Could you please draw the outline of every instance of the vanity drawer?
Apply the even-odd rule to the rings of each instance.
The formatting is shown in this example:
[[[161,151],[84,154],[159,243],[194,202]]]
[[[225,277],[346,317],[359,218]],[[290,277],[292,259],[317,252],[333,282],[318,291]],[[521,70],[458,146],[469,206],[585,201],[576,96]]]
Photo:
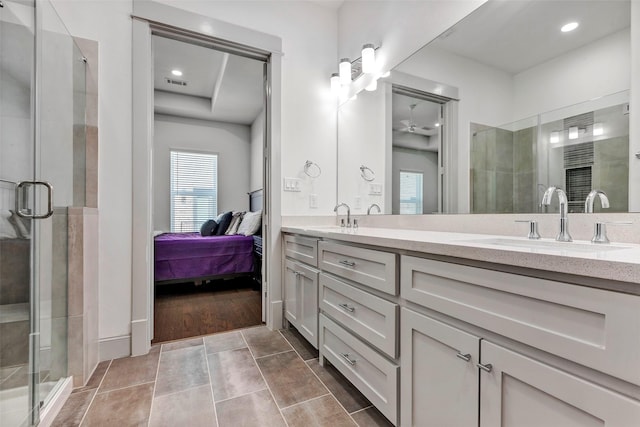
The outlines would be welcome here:
[[[407,256],[401,258],[401,294],[405,299],[542,350],[633,383],[640,385],[640,370],[637,365],[640,354],[640,297],[560,282]]]
[[[319,243],[319,266],[322,270],[327,271],[347,279],[369,286],[380,291],[397,296],[396,271],[396,254],[335,243],[323,241]]]
[[[318,266],[318,252],[317,239],[286,234],[284,234],[283,244],[286,257],[287,257],[301,261],[309,265],[316,267]]]
[[[321,313],[320,318],[320,354],[325,358],[367,397],[381,413],[397,426],[397,418],[399,367],[377,353],[357,338]]]
[[[397,331],[398,305],[363,291],[321,272],[320,279],[320,308],[329,315],[388,355],[393,358],[397,357],[397,344],[396,337]]]

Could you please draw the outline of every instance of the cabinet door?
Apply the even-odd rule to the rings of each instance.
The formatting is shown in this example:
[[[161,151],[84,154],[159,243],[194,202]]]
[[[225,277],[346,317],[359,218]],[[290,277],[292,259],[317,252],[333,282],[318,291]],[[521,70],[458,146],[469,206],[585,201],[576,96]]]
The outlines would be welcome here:
[[[296,269],[297,264],[288,259],[285,261],[284,278],[284,298],[285,318],[292,324],[297,327],[299,323],[299,316],[300,308],[298,304],[298,274]]]
[[[317,350],[318,346],[318,279],[319,273],[315,270],[302,266],[298,266],[298,303],[300,308],[298,330]]]
[[[401,369],[401,422],[402,426],[475,427],[478,423],[478,400],[479,373],[476,364],[479,360],[479,346],[480,338],[410,310],[403,308],[401,312],[401,346],[403,359]]]
[[[614,427],[640,426],[640,402],[619,394],[540,362],[499,346],[483,340],[481,344],[482,364],[491,364],[491,372],[481,372],[480,403],[480,427],[503,426],[533,427],[544,426],[582,427],[601,426]]]
[[[285,261],[284,284],[285,318],[317,349],[318,343],[318,270],[312,268],[300,263],[288,259]]]

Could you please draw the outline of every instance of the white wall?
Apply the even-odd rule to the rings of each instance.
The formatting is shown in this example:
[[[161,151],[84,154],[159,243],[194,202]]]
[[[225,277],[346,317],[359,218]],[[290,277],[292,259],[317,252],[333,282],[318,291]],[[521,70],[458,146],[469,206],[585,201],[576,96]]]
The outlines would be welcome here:
[[[362,44],[371,43],[381,46],[377,51],[377,62],[382,71],[390,70],[482,4],[487,0],[462,0],[398,1],[388,0],[386,1],[348,1],[343,4],[339,12],[339,25],[338,29],[339,39],[338,51],[340,58],[347,57],[354,59],[361,56]]]
[[[265,115],[263,110],[256,118],[251,127],[250,179],[249,192],[264,188],[263,177],[264,170],[263,154],[263,150],[265,131]]]
[[[170,231],[170,150],[174,149],[218,154],[218,212],[233,210],[249,210],[249,199],[247,194],[249,190],[250,163],[250,130],[249,126],[162,115],[155,115],[154,127],[153,160],[154,230]]]
[[[284,177],[297,177],[303,180],[303,192],[283,192],[282,197],[282,215],[332,214],[336,198],[336,101],[330,92],[329,77],[337,68],[337,10],[313,2],[301,1],[186,1],[161,0],[162,3],[277,36],[282,38],[284,56],[282,62],[282,172]],[[307,180],[303,172],[305,160],[311,160],[322,167],[322,174],[319,178]],[[309,209],[308,196],[311,192],[318,195],[318,209]]]
[[[374,92],[362,91],[357,98],[347,102],[340,107],[339,114],[339,138],[341,142],[338,152],[338,172],[340,184],[338,190],[338,202],[349,204],[352,214],[359,214],[366,213],[367,207],[374,202],[379,205],[382,213],[390,213],[390,206],[385,206],[386,194],[390,194],[391,188],[386,186],[387,166],[392,157],[384,155],[387,141],[386,134],[389,129],[387,121],[386,85],[382,85]],[[369,183],[361,177],[360,165],[368,166],[375,174],[375,179]],[[382,186],[382,195],[370,195],[370,184],[378,184]]]
[[[629,89],[631,76],[630,69],[630,30],[626,29],[575,50],[568,54],[553,59],[524,71],[514,76],[514,88],[513,121],[521,119]]]
[[[100,212],[99,221],[99,335],[101,339],[124,336],[130,334],[131,310],[131,270],[132,180],[131,161],[132,157],[131,96],[131,21],[132,3],[128,0],[119,1],[101,0],[51,0],[69,31],[73,36],[94,40],[99,43],[99,97],[98,101],[99,119],[99,193],[98,204]]]
[[[132,208],[131,65],[132,0],[51,0],[72,35],[98,41],[100,54],[99,111],[99,151],[100,267],[100,339],[124,337],[130,334],[131,310],[131,244]],[[282,169],[285,176],[300,174],[307,158],[321,165],[323,173],[314,183],[319,207],[312,213],[331,214],[336,197],[336,102],[330,94],[329,77],[337,61],[337,11],[311,2],[267,1],[188,1],[162,0],[166,4],[281,37],[283,41],[282,80]],[[309,214],[307,199],[300,202],[286,192],[282,199],[283,215]]]

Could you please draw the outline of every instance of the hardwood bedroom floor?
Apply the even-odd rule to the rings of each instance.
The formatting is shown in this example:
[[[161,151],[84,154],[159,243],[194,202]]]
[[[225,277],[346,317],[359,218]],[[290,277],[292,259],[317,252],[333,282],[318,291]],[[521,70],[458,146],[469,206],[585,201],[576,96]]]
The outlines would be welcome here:
[[[174,340],[228,331],[261,324],[261,300],[260,289],[255,288],[251,278],[236,278],[238,279],[214,281],[198,286],[192,283],[185,283],[157,286],[154,307],[154,344]]]
[[[294,329],[271,331],[261,326],[241,330],[153,346],[148,355],[113,360],[100,363],[86,386],[74,390],[53,423],[52,427],[134,427],[183,427],[393,427],[333,366],[321,367],[318,362],[318,352]]]

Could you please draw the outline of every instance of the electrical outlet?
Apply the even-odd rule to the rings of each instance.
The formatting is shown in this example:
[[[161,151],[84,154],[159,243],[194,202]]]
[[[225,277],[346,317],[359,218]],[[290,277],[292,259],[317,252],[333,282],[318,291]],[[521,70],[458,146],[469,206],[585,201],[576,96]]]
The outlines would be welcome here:
[[[316,194],[310,194],[309,197],[309,208],[318,208],[318,199]]]
[[[362,197],[360,196],[356,196],[355,199],[355,209],[360,209],[362,205]]]

